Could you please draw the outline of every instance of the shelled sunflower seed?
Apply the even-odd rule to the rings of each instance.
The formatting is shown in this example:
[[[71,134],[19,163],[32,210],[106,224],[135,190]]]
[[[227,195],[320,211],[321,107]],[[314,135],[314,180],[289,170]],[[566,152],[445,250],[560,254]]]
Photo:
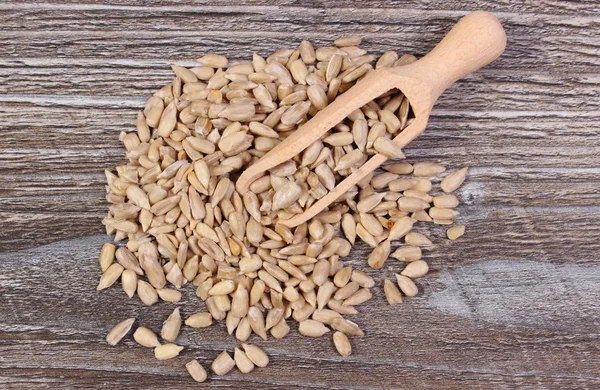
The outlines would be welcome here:
[[[250,61],[230,61],[222,55],[209,54],[198,59],[199,66],[190,69],[174,66],[175,80],[151,96],[135,122],[136,132],[121,133],[128,163],[106,171],[109,211],[103,223],[116,242],[128,240],[120,249],[106,243],[99,258],[103,273],[97,290],[109,287],[121,277],[123,288],[130,297],[135,294],[148,306],[160,300],[175,302],[182,298],[178,290],[190,282],[196,287],[196,295],[205,302],[207,313],[192,314],[184,322],[189,327],[206,327],[219,320],[225,320],[228,333],[245,342],[253,332],[265,340],[269,334],[278,339],[288,334],[290,318],[299,323],[300,333],[317,338],[335,329],[334,341],[341,354],[350,354],[351,347],[345,335],[362,336],[363,330],[345,317],[358,313],[355,307],[371,299],[374,280],[365,273],[344,264],[343,257],[348,255],[358,236],[374,249],[367,264],[380,269],[390,256],[408,264],[398,277],[399,288],[407,297],[416,295],[411,278],[425,275],[429,267],[421,259],[421,246],[432,245],[427,236],[411,230],[418,222],[453,223],[458,201],[452,193],[465,179],[466,169],[452,172],[442,180],[442,193],[433,192],[430,178],[446,171],[437,163],[392,162],[354,186],[314,218],[292,229],[277,222],[303,212],[378,152],[390,158],[405,158],[403,153],[392,140],[415,120],[409,102],[400,90],[392,90],[355,111],[294,158],[269,170],[242,195],[234,189],[238,175],[374,69],[406,65],[417,59],[387,51],[379,59],[356,46],[361,40],[354,36],[337,39],[336,46],[315,49],[305,40],[295,49],[282,49],[265,58],[255,53]],[[226,352],[212,364],[217,375],[228,372],[237,362],[245,370],[252,369],[239,350],[232,357]],[[158,345],[147,331],[135,338],[140,344],[154,347],[158,357],[169,358],[180,352],[175,344]],[[174,342],[181,320],[178,310],[165,323],[161,337]],[[461,232],[455,229],[447,235],[457,238]],[[401,302],[402,298],[388,296],[389,302]],[[245,350],[252,364],[259,365]]]

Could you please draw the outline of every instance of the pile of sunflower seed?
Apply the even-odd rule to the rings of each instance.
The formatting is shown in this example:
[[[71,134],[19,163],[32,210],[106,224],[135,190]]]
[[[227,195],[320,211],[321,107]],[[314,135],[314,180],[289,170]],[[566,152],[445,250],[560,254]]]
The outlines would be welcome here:
[[[161,300],[177,303],[181,298],[180,289],[187,283],[193,284],[207,311],[189,315],[184,324],[191,327],[203,327],[224,319],[229,333],[244,343],[253,332],[265,340],[269,332],[275,338],[285,337],[290,329],[287,321],[294,319],[302,336],[319,337],[333,330],[333,343],[343,357],[352,353],[348,336],[364,336],[360,326],[346,317],[359,314],[355,307],[370,300],[375,281],[361,270],[343,264],[357,238],[374,248],[367,261],[370,268],[382,268],[389,256],[407,264],[395,281],[384,280],[383,289],[390,305],[419,293],[413,279],[427,274],[428,266],[421,258],[421,248],[433,244],[425,235],[411,230],[417,223],[453,224],[459,201],[453,193],[465,179],[467,168],[445,174],[445,168],[437,163],[419,162],[414,164],[394,161],[359,182],[313,219],[292,229],[278,222],[303,212],[376,153],[397,160],[406,157],[391,139],[412,123],[414,117],[407,97],[395,89],[359,108],[296,157],[272,169],[251,184],[249,192],[238,194],[234,185],[241,172],[291,134],[374,68],[403,66],[416,60],[415,56],[386,52],[378,58],[359,48],[360,37],[350,36],[337,39],[334,46],[315,49],[305,40],[295,49],[282,49],[265,58],[255,53],[250,61],[231,62],[222,55],[210,54],[198,59],[199,66],[190,69],[173,65],[174,80],[150,97],[136,119],[136,131],[121,134],[128,162],[112,171],[106,169],[108,213],[103,223],[116,242],[127,240],[123,247],[105,243],[100,254],[101,277],[97,290],[105,289],[120,279],[127,296],[136,296],[149,307]],[[446,231],[452,241],[464,234],[464,225],[455,225]],[[442,176],[439,190],[433,190],[432,177]]]

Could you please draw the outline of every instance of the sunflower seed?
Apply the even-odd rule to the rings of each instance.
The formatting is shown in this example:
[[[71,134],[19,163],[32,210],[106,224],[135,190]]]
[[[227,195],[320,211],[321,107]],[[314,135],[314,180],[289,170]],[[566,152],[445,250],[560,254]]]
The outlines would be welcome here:
[[[154,352],[155,356],[158,360],[166,360],[171,359],[179,355],[179,354],[183,349],[183,347],[172,343],[167,343],[154,348]]]
[[[462,183],[464,182],[468,168],[463,168],[452,172],[442,179],[441,184],[440,182],[440,187],[445,193],[452,192],[459,188]]]
[[[130,318],[119,323],[110,331],[106,337],[106,340],[109,345],[113,346],[117,344],[130,330],[132,326],[136,319],[134,318]]]
[[[341,317],[333,319],[332,329],[339,331],[348,335],[359,336],[361,337],[364,336],[364,333],[357,324],[351,321],[345,319]]]
[[[413,297],[418,294],[418,289],[416,285],[414,283],[409,277],[398,274],[396,274],[396,277],[398,285],[403,294],[409,297]]]
[[[326,333],[330,331],[323,323],[309,319],[300,322],[299,325],[298,330],[302,335],[310,337],[321,337]]]
[[[135,272],[131,270],[127,269],[122,272],[121,277],[122,286],[128,297],[132,298],[136,291],[137,287],[137,276]]]
[[[96,289],[98,291],[102,290],[109,287],[115,283],[121,275],[124,270],[123,266],[117,263],[112,263],[114,264],[110,265],[102,275]]]
[[[195,358],[194,360],[189,361],[185,366],[188,372],[193,379],[197,382],[203,382],[207,379],[207,375],[206,371]]]
[[[163,324],[161,331],[161,336],[164,340],[173,342],[177,337],[179,333],[181,325],[181,318],[179,308],[176,308],[167,319]]]
[[[338,353],[342,356],[349,356],[351,353],[351,345],[346,335],[340,331],[336,331],[333,335],[333,342]]]
[[[447,235],[448,239],[452,240],[456,240],[457,239],[463,235],[465,231],[465,226],[463,225],[457,225],[452,227],[447,230]]]
[[[160,343],[155,333],[149,329],[144,327],[138,327],[133,335],[135,341],[139,344],[145,347],[152,348],[156,347],[160,345]]]
[[[102,247],[99,261],[101,269],[104,273],[114,261],[116,246],[110,243],[105,243]]]
[[[381,137],[378,137],[373,144],[374,149],[379,153],[385,156],[391,158],[402,159],[406,158],[400,147],[393,142],[392,140]]]
[[[390,305],[402,303],[403,301],[401,294],[398,288],[394,283],[389,280],[385,279],[387,280],[384,280],[384,292],[386,299]]]
[[[427,263],[422,260],[416,260],[406,265],[405,269],[400,274],[412,278],[412,279],[424,276],[428,272],[429,268]]]
[[[142,280],[138,280],[137,285],[137,293],[140,299],[145,305],[150,306],[158,302],[158,295],[154,287],[150,284]]]

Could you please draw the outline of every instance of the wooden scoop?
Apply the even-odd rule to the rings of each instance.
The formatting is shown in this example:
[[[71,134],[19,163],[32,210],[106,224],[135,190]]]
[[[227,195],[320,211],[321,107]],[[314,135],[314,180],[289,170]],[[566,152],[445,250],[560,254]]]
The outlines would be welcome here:
[[[297,155],[355,110],[392,89],[397,88],[408,98],[416,119],[398,135],[393,140],[399,147],[404,147],[425,130],[431,110],[438,97],[457,80],[479,69],[499,57],[506,45],[506,35],[499,21],[492,14],[482,11],[475,11],[463,17],[434,49],[421,59],[408,65],[392,68],[384,68],[373,70],[349,90],[335,99],[332,103],[243,172],[236,184],[237,191],[242,194],[248,190],[250,184],[270,169],[292,158]],[[303,213],[279,222],[289,227],[297,226],[318,214],[353,186],[387,160],[387,156],[376,154]]]

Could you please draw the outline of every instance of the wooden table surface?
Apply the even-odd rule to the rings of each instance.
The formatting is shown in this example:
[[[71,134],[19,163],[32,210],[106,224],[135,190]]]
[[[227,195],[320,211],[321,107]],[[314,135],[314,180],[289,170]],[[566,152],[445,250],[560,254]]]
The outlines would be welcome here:
[[[600,388],[600,12],[597,0],[481,1],[446,0],[414,1],[289,1],[219,2],[182,0],[166,4],[120,0],[38,1],[20,0],[0,4],[0,389],[77,388],[135,389],[198,388],[182,366],[194,356],[206,365],[224,349],[231,351],[238,343],[225,333],[223,324],[199,331],[184,330],[179,340],[186,348],[180,358],[159,363],[150,351],[135,345],[130,336],[116,348],[104,343],[106,333],[118,320],[137,315],[139,323],[157,330],[174,305],[163,303],[148,309],[116,288],[96,293],[99,247],[106,241],[101,220],[105,211],[103,170],[122,161],[124,153],[118,132],[131,130],[136,112],[151,93],[171,80],[170,63],[189,65],[203,53],[214,51],[245,59],[255,50],[263,54],[308,39],[321,46],[344,34],[362,34],[365,48],[378,53],[389,49],[423,56],[465,12],[478,8],[495,12],[506,28],[509,43],[502,58],[458,83],[442,96],[432,114],[427,132],[405,151],[410,161],[433,160],[450,167],[471,166],[467,181],[459,193],[462,203],[460,220],[467,225],[467,235],[453,244],[442,238],[442,228],[429,228],[436,245],[425,255],[433,271],[419,282],[421,294],[396,307],[385,306],[380,286],[356,320],[366,330],[366,337],[353,340],[353,356],[344,359],[335,353],[330,339],[301,338],[294,329],[285,340],[250,340],[266,348],[273,363],[246,376],[237,372],[207,381],[204,386],[235,388],[437,389],[492,388]],[[364,268],[367,248],[359,245],[346,262]],[[191,288],[185,289],[182,311],[189,314],[198,304]],[[391,263],[383,272],[370,272],[379,280],[398,270],[399,263]]]

